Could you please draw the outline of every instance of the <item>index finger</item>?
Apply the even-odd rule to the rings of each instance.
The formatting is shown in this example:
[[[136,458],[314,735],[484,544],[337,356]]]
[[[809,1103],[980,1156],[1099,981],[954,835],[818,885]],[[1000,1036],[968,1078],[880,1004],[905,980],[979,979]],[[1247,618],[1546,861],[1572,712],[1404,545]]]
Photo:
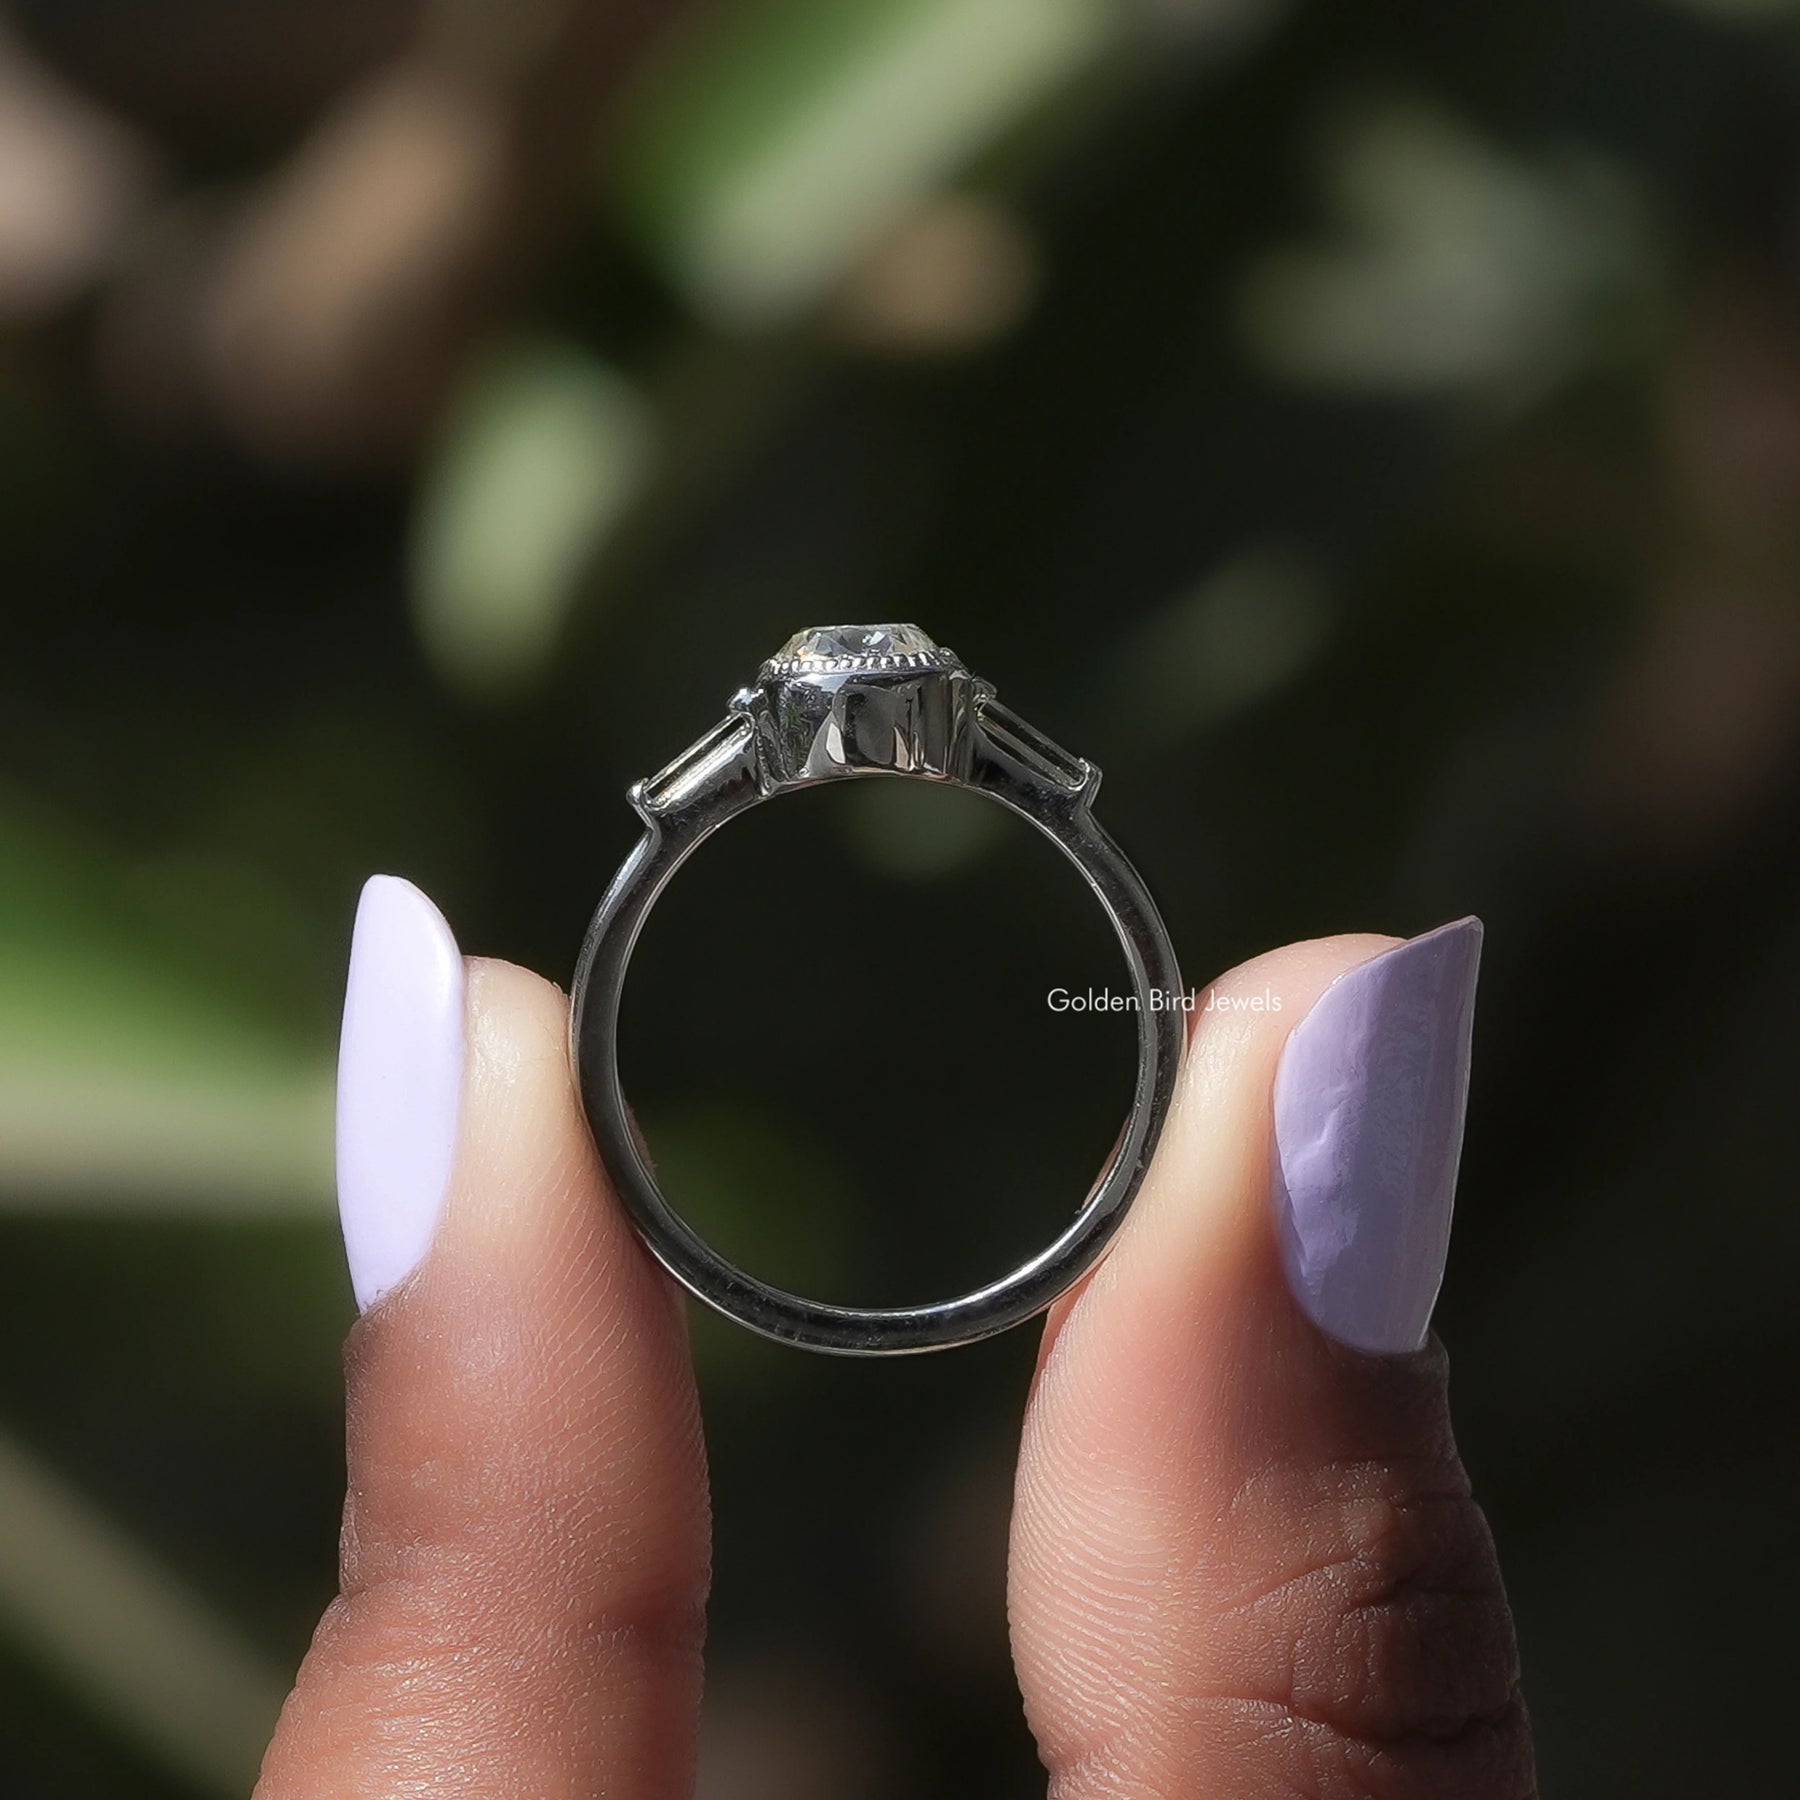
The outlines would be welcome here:
[[[354,1279],[368,1309],[349,1339],[349,1466],[340,1594],[323,1618],[267,1757],[255,1800],[388,1800],[403,1794],[536,1800],[619,1792],[648,1800],[692,1791],[709,1531],[704,1456],[680,1302],[640,1247],[605,1183],[573,1091],[566,1052],[567,1002],[548,982],[503,963],[463,963],[443,921],[416,888],[378,877],[359,910],[340,1077],[340,1186]]]

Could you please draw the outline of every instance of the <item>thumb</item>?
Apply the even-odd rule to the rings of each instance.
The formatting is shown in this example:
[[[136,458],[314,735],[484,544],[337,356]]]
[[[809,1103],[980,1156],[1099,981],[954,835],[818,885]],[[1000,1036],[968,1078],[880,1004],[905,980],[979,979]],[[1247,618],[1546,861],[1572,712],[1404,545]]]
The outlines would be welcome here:
[[[1111,1258],[1051,1320],[1025,1429],[1014,1522],[1011,1608],[1021,1685],[1058,1800],[1144,1794],[1316,1795],[1321,1800],[1519,1800],[1536,1791],[1510,1620],[1486,1523],[1471,1497],[1449,1425],[1444,1356],[1425,1335],[1444,1260],[1460,1143],[1480,924],[1470,919],[1407,943],[1355,937],[1294,946],[1234,971],[1204,998],[1175,1110],[1149,1181]]]

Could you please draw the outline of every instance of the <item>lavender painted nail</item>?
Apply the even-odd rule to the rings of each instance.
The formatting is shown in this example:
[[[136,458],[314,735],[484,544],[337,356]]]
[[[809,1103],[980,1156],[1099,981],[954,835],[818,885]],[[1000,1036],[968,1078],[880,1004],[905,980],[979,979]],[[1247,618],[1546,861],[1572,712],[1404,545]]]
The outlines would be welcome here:
[[[394,876],[374,876],[362,890],[353,933],[340,1047],[337,1088],[337,1179],[340,1216],[356,1303],[364,1310],[416,1269],[429,1246],[451,1177],[459,1118],[464,1054],[464,970],[456,941],[441,914],[418,888]]]
[[[1292,1032],[1279,1064],[1274,1090],[1275,1144],[1273,1188],[1290,1285],[1311,1319],[1331,1335],[1361,1350],[1394,1353],[1415,1350],[1424,1343],[1447,1255],[1468,1088],[1471,1031],[1483,927],[1470,917],[1396,946],[1339,976]]]

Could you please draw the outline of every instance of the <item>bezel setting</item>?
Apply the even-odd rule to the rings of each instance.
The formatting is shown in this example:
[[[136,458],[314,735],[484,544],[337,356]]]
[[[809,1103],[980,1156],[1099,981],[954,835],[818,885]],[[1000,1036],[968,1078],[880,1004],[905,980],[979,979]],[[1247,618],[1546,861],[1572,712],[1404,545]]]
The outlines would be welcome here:
[[[756,727],[760,778],[764,791],[849,776],[898,773],[945,780],[958,779],[968,767],[971,709],[981,690],[955,653],[937,644],[914,624],[816,626],[798,633],[761,667],[757,686],[738,697]]]

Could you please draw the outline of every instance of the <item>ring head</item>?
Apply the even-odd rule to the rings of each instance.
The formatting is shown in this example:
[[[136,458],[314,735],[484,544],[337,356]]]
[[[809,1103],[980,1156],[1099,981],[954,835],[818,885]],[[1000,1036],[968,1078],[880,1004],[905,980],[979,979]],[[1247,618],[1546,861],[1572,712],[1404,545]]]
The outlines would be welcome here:
[[[744,696],[757,725],[764,785],[768,791],[848,776],[881,773],[959,780],[967,771],[971,738],[968,728],[974,685],[960,660],[913,624],[817,626],[798,633],[761,667],[758,684]]]

